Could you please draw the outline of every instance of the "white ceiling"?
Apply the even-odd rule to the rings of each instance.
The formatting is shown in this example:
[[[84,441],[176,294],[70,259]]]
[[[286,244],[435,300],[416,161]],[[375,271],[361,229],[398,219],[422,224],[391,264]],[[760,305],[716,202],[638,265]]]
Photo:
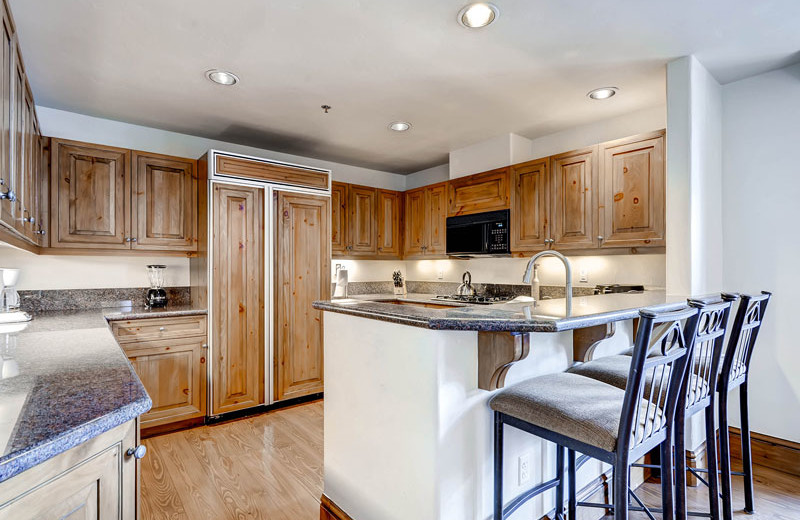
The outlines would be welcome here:
[[[409,173],[447,161],[447,152],[510,131],[531,138],[665,103],[665,62],[692,52],[723,84],[800,60],[800,1],[796,0],[495,0],[501,15],[489,28],[468,31],[456,22],[456,14],[467,0],[10,0],[36,101],[40,105],[218,139],[400,173]],[[210,67],[230,70],[241,76],[241,83],[232,89],[211,84],[202,75]],[[609,85],[619,86],[619,95],[605,102],[590,101],[585,95],[592,88]],[[410,121],[414,129],[402,135],[387,130],[388,122],[400,119]],[[322,114],[321,104],[333,105],[330,114]]]

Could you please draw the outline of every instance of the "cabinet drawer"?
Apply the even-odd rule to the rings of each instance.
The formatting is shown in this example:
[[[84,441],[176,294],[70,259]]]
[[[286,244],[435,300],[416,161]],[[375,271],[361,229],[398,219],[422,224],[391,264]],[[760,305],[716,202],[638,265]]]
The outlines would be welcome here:
[[[127,320],[111,322],[112,331],[117,341],[121,343],[188,337],[206,334],[206,316],[187,316],[185,317]]]

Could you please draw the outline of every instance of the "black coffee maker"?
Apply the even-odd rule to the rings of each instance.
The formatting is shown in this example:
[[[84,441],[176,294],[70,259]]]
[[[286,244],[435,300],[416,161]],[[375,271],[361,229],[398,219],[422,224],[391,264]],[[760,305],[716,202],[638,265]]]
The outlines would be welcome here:
[[[147,269],[150,282],[150,287],[146,296],[146,306],[152,308],[165,307],[167,304],[167,294],[164,285],[165,272],[166,266],[164,265],[148,265]]]

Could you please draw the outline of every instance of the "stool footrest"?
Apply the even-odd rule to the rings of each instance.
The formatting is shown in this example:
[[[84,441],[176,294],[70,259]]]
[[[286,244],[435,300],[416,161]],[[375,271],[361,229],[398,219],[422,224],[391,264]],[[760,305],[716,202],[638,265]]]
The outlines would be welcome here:
[[[503,519],[510,515],[526,502],[535,496],[555,487],[558,485],[561,479],[558,477],[542,483],[522,493],[510,501],[503,509]]]

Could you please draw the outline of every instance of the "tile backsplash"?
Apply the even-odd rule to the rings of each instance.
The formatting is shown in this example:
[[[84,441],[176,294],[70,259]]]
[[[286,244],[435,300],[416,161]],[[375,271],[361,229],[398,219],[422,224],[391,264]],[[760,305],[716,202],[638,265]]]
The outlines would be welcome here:
[[[21,309],[28,312],[89,309],[107,307],[144,306],[148,288],[110,288],[108,289],[74,289],[52,290],[25,290],[19,291]],[[172,287],[166,289],[170,305],[190,305],[190,287]]]

